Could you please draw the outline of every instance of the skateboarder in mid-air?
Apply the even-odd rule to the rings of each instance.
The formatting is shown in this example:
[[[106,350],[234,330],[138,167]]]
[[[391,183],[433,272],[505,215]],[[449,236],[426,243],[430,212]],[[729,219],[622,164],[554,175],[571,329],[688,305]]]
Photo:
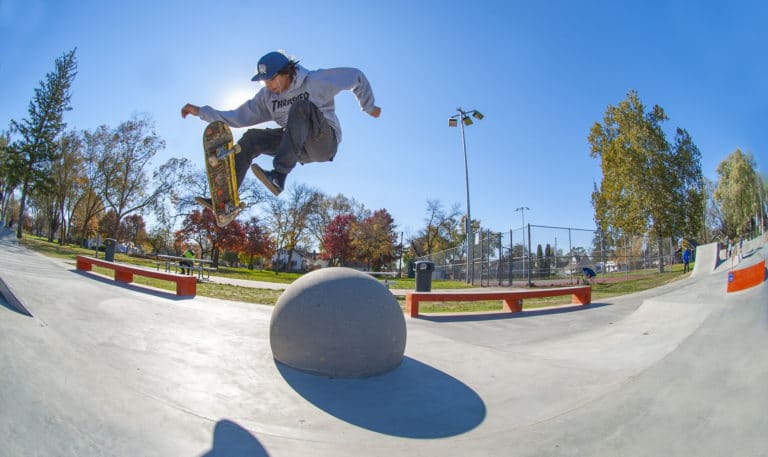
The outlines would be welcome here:
[[[246,127],[274,120],[281,128],[248,129],[238,142],[241,152],[235,155],[235,170],[237,186],[241,185],[249,167],[274,195],[278,195],[285,187],[286,177],[297,163],[323,162],[333,160],[341,139],[340,123],[335,113],[334,97],[342,90],[352,90],[363,111],[376,118],[380,115],[381,109],[377,106],[368,80],[360,70],[353,68],[334,68],[309,71],[280,52],[269,52],[258,61],[257,73],[251,80],[263,82],[263,86],[254,97],[233,111],[220,111],[208,106],[185,105],[181,111],[182,117],[192,114],[207,122],[222,121],[232,127]],[[260,153],[273,156],[273,170],[266,171],[252,162]],[[211,208],[211,199],[203,197],[196,197],[196,202]]]

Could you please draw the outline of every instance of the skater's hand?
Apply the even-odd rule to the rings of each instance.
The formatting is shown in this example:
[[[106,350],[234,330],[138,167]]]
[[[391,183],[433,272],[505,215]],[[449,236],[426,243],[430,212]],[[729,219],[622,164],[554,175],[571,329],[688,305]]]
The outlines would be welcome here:
[[[377,118],[379,117],[381,112],[381,108],[377,106],[375,106],[373,110],[369,113],[369,115],[375,118]]]
[[[186,118],[188,114],[191,114],[198,117],[200,109],[198,106],[187,103],[181,110],[181,111],[182,118]]]

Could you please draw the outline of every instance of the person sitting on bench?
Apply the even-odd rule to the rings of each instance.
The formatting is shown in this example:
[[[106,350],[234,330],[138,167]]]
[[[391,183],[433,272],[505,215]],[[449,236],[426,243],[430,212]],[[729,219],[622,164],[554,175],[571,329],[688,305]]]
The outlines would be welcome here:
[[[194,265],[195,254],[188,245],[182,256],[190,260],[183,260],[178,263],[182,266],[181,271],[182,274],[193,274],[191,269]],[[190,268],[184,269],[185,266]]]

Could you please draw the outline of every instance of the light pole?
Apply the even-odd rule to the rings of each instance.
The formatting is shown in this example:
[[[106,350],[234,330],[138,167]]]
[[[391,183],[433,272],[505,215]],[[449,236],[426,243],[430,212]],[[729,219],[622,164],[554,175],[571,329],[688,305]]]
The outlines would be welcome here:
[[[459,107],[456,114],[449,117],[449,127],[456,127],[458,124],[461,128],[462,149],[464,157],[467,207],[466,220],[466,278],[466,283],[471,283],[472,271],[472,246],[473,242],[472,237],[472,233],[469,190],[468,167],[464,126],[468,126],[474,124],[470,116],[480,120],[484,117],[478,110],[472,110],[466,111]]]
[[[522,218],[522,224],[523,240],[522,244],[524,257],[523,258],[523,266],[527,273],[528,283],[529,287],[531,285],[530,270],[530,246],[529,248],[528,256],[527,269],[526,270],[525,243],[526,238],[525,229],[525,222],[524,213],[526,210],[530,210],[530,208],[522,206],[524,207],[519,207],[515,209],[515,212],[520,211]]]

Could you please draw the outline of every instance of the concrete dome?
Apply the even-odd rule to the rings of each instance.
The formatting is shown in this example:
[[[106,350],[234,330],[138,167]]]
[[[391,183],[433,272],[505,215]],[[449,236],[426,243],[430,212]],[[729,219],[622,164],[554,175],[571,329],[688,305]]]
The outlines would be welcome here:
[[[270,326],[270,343],[275,360],[288,366],[313,374],[345,378],[359,378],[382,374],[399,366],[403,357],[406,341],[406,330],[404,317],[398,302],[385,286],[369,275],[349,268],[325,268],[305,275],[289,286],[279,298],[272,315]]]

